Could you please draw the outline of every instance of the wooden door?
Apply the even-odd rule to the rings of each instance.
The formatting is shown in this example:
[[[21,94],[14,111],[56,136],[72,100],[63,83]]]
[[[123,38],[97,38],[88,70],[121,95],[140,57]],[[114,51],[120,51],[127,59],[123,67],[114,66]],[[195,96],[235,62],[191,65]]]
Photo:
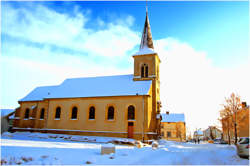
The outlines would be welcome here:
[[[133,138],[133,122],[128,122],[128,138]]]

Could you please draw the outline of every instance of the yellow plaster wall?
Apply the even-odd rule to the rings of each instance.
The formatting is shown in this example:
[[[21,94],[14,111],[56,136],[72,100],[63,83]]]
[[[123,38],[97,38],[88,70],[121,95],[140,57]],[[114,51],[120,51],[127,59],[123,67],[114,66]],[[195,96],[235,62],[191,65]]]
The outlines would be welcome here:
[[[109,97],[87,98],[59,99],[47,99],[43,101],[35,102],[20,102],[20,119],[18,124],[13,127],[25,128],[44,129],[59,129],[60,131],[52,130],[55,132],[64,132],[64,130],[77,130],[76,133],[81,131],[88,135],[100,135],[104,136],[111,132],[110,136],[121,136],[126,137],[128,128],[128,122],[134,122],[134,136],[137,140],[142,138],[142,131],[144,128],[144,135],[145,139],[148,139],[147,132],[154,132],[152,128],[148,125],[152,119],[146,115],[151,111],[152,103],[152,97],[148,96],[121,96],[119,97]],[[132,104],[135,108],[135,120],[127,120],[127,108]],[[115,113],[114,120],[107,120],[107,111],[109,106],[113,106],[115,109]],[[88,120],[89,113],[89,109],[91,106],[95,106],[95,120]],[[77,120],[72,120],[71,115],[72,109],[75,105],[78,109]],[[58,106],[62,107],[61,108],[61,115],[60,120],[55,120],[55,111]],[[34,116],[34,119],[24,120],[24,116],[26,108],[30,109],[30,117]],[[40,120],[40,112],[43,107],[45,110],[44,120]],[[36,109],[32,110],[30,108],[35,105],[37,105]],[[108,132],[106,133],[95,133],[94,131]],[[36,114],[32,113],[36,110]],[[83,133],[77,133],[80,134],[85,134]]]
[[[36,109],[37,113],[35,119],[35,123],[34,128],[45,128],[46,126],[46,122],[47,118],[48,114],[47,116],[48,110],[48,102],[46,99],[45,101],[41,101],[38,103],[37,110]],[[44,117],[43,121],[41,118],[40,120],[41,109],[44,108],[45,110]]]
[[[138,115],[142,115],[142,96],[136,97],[117,97],[95,98],[87,98],[65,99],[54,99],[49,101],[49,109],[48,128],[59,129],[84,130],[97,131],[95,130],[104,131],[123,132],[127,132],[127,127],[128,123],[127,116],[127,109],[129,105],[133,105],[135,108],[135,112],[134,131],[136,132],[140,132],[140,125],[142,125],[142,117]],[[107,114],[108,106],[114,106],[115,110],[114,120],[107,120]],[[95,106],[95,120],[88,120],[89,111],[89,107]],[[78,109],[78,113],[77,120],[71,120],[71,111],[75,105]],[[57,106],[61,106],[61,116],[60,120],[55,120],[55,111]]]
[[[90,131],[90,133],[84,133],[90,135],[100,135],[121,136],[126,137],[128,128],[128,122],[134,122],[134,137],[137,139],[142,138],[142,130],[144,127],[144,136],[147,140],[147,132],[152,132],[147,124],[150,119],[151,118],[147,118],[148,110],[149,112],[148,104],[151,105],[150,98],[149,96],[123,96],[119,97],[111,97],[85,98],[63,99],[52,99],[36,102],[20,102],[20,118],[14,127],[24,128],[49,129],[78,130],[85,131]],[[127,120],[127,108],[132,104],[135,108],[135,120]],[[107,120],[107,110],[109,106],[113,106],[115,109],[115,113],[114,120]],[[33,114],[34,116],[33,111],[37,111],[36,112],[34,120],[32,119],[24,120],[24,116],[26,108],[30,108],[30,118]],[[95,120],[88,120],[89,113],[89,109],[91,106],[95,106]],[[75,105],[78,109],[77,120],[71,120],[71,111]],[[57,106],[61,106],[61,116],[60,120],[55,120],[55,111]],[[40,120],[40,112],[43,107],[45,110],[44,120]],[[100,133],[96,133],[91,131],[98,131],[113,132],[116,134]],[[31,111],[31,107],[37,104],[37,108]],[[143,107],[145,109],[144,114],[146,116],[143,116]],[[143,117],[145,118],[143,121]]]
[[[21,103],[20,104],[20,111],[19,115],[20,119],[15,121],[18,121],[17,126],[19,127],[26,128],[30,128],[31,126],[31,120],[29,119],[24,119],[25,113],[25,111],[28,107],[30,111],[29,112],[29,116],[30,118],[32,114],[32,110],[31,107],[38,104],[36,103],[38,102],[23,102]]]
[[[167,140],[180,141],[185,141],[186,139],[186,130],[185,123],[183,122],[161,122],[161,132],[164,132],[164,135],[162,135],[162,138]],[[178,129],[180,133],[181,131],[181,137],[183,138],[180,138],[180,135],[179,137],[177,133]],[[171,137],[167,137],[167,132],[171,132]]]
[[[160,73],[159,68],[160,60],[157,54],[148,54],[146,55],[137,55],[133,56],[134,60],[134,76],[136,77],[140,77],[141,75],[141,66],[144,64],[148,64],[148,73],[149,77],[147,78],[134,78],[134,80],[149,80],[154,78],[149,76],[155,76],[156,79],[159,79],[159,75]],[[158,70],[159,72],[156,71]]]
[[[148,113],[147,118],[148,116],[148,121],[149,129],[152,131],[157,132],[160,124],[160,120],[158,120],[156,119],[157,109],[157,101],[160,101],[160,87],[159,72],[156,71],[159,71],[160,60],[157,54],[148,54],[146,55],[137,55],[133,56],[134,60],[134,79],[135,81],[148,80],[152,80],[152,85],[150,89],[150,94],[151,98],[148,99],[149,105]],[[147,64],[148,66],[148,76],[146,79],[145,77],[141,78],[141,67],[143,64]]]
[[[15,127],[26,128],[44,128],[45,123],[47,115],[48,103],[47,101],[31,101],[27,102],[20,102],[20,108],[16,114],[15,113],[15,117],[21,118],[19,119],[15,119],[14,121],[14,125]],[[40,112],[43,107],[45,110],[44,120],[40,120]],[[29,119],[24,119],[25,113],[25,112],[28,107],[30,111],[29,114]],[[31,106],[36,106],[36,108],[32,110]]]

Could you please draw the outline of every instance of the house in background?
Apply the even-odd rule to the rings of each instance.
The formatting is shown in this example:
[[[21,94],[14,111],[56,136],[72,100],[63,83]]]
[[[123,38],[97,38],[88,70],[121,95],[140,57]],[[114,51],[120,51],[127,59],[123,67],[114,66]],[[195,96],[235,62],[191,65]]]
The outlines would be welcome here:
[[[9,131],[10,128],[11,130],[13,123],[15,111],[14,109],[0,109],[1,113],[1,133],[6,132],[4,131]]]
[[[199,139],[200,140],[204,138],[203,131],[200,129],[199,129],[195,131],[194,130],[193,139],[197,139],[195,140]]]
[[[161,122],[161,136],[163,139],[175,141],[185,141],[186,139],[186,132],[185,117],[183,113],[172,113],[166,112],[165,114],[161,114],[162,119]]]
[[[205,130],[203,131],[204,139],[204,140],[208,140],[221,139],[222,135],[222,131],[215,126],[210,126]]]
[[[236,113],[237,129],[237,136],[240,137],[249,137],[249,106],[246,102],[242,102],[241,107],[241,109]],[[235,131],[234,128],[234,124],[233,120],[235,117],[235,115],[233,115],[233,116],[222,119],[222,126],[223,136],[223,140],[227,141],[229,140],[228,135],[230,136],[232,142],[233,140],[234,142],[234,135]]]
[[[53,86],[37,87],[25,97],[17,102],[21,105],[16,111],[13,130],[17,131],[31,131],[70,134],[97,136],[122,137],[139,139],[143,140],[152,139],[156,139],[160,134],[160,74],[159,70],[160,60],[157,53],[154,49],[151,31],[147,12],[139,50],[133,55],[134,61],[134,73],[129,75],[105,76],[99,77],[77,78],[67,79],[59,85]]]

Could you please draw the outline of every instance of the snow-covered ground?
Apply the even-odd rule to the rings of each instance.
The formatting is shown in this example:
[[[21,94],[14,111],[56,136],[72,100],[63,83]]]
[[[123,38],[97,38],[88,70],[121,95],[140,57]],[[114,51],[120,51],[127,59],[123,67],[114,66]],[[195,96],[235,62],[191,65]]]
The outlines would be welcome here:
[[[204,165],[248,165],[250,160],[239,158],[236,153],[236,150],[234,146],[214,144],[204,144],[180,143],[169,141],[165,141],[163,140],[159,141],[159,148],[154,150],[148,145],[141,148],[137,148],[133,146],[125,145],[115,145],[116,150],[115,154],[105,155],[101,155],[101,146],[111,141],[133,142],[133,139],[110,138],[104,137],[68,136],[70,135],[54,134],[30,133],[27,132],[23,133],[16,132],[18,133],[3,133],[1,140],[1,163],[4,164],[40,165],[48,164],[53,165],[66,165],[95,164],[110,165],[114,164],[119,165],[125,164],[126,165],[148,164],[153,165],[191,165],[195,164]]]

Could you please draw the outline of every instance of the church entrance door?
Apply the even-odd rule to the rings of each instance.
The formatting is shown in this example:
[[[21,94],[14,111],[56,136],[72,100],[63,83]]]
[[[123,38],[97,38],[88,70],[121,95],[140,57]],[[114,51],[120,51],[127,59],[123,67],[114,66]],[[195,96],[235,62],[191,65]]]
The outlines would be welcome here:
[[[128,138],[133,138],[133,126],[134,126],[133,122],[128,122]]]

